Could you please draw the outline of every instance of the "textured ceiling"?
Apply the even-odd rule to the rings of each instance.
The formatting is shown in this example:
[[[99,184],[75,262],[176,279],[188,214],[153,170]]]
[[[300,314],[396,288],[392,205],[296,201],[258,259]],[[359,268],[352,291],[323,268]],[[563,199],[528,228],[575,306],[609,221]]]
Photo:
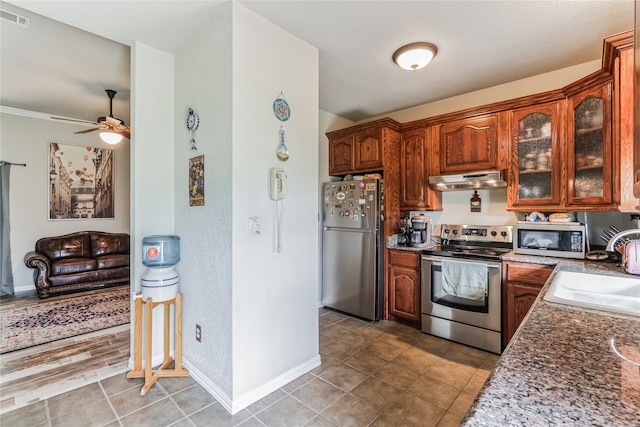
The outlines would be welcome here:
[[[320,108],[355,121],[601,58],[602,38],[633,28],[634,0],[542,1],[262,1],[237,0],[244,6],[318,49],[320,57]],[[1,21],[1,82],[0,101],[1,105],[90,120],[108,113],[108,100],[103,89],[110,88],[119,91],[114,104],[114,115],[129,122],[129,45],[136,40],[175,54],[199,34],[224,1],[22,1],[0,2],[3,9],[24,13],[32,19],[29,30]],[[399,46],[416,41],[428,41],[438,45],[438,54],[429,66],[416,72],[403,71],[392,63],[391,55]],[[52,19],[38,17],[35,12]]]

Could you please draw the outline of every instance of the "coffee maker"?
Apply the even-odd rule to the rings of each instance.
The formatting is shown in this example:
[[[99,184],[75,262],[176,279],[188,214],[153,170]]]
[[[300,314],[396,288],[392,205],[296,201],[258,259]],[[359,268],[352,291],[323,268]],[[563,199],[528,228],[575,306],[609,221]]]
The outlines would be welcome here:
[[[429,216],[423,215],[415,215],[410,218],[411,226],[409,236],[409,246],[421,248],[429,246],[431,243],[431,220]]]
[[[410,220],[408,216],[403,216],[400,220],[400,226],[398,238],[398,243],[404,245],[409,244],[410,239],[411,235],[411,224]]]

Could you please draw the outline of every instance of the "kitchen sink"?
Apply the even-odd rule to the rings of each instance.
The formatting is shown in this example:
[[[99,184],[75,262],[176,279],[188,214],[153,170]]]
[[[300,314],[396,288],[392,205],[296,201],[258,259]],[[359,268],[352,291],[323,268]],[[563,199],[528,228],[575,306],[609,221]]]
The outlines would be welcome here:
[[[554,276],[549,290],[543,298],[548,301],[569,305],[602,310],[612,312],[640,316],[640,277],[624,277],[564,271],[560,271]]]

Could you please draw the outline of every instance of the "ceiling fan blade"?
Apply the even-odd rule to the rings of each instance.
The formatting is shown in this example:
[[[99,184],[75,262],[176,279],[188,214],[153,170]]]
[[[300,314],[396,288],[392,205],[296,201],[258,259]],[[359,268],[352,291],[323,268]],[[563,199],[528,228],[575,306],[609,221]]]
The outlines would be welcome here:
[[[100,130],[100,128],[92,128],[94,129],[90,129],[74,132],[74,134],[83,134],[91,132],[98,130]]]
[[[122,135],[128,139],[130,139],[130,132],[128,130],[124,130],[122,131],[118,131],[117,133]]]
[[[78,119],[75,119],[60,117],[51,116],[51,119],[64,121],[71,122],[75,122],[91,124],[96,124],[96,122]]]

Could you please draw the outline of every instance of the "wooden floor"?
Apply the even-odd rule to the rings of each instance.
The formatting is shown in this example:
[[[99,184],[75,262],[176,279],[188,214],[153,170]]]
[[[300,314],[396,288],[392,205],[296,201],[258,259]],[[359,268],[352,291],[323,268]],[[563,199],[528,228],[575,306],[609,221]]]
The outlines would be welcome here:
[[[0,415],[7,412],[50,397],[127,371],[130,348],[130,324],[110,328],[0,355]],[[25,293],[12,297],[4,297],[0,299],[0,309],[7,307],[33,303],[38,299],[35,292]]]

